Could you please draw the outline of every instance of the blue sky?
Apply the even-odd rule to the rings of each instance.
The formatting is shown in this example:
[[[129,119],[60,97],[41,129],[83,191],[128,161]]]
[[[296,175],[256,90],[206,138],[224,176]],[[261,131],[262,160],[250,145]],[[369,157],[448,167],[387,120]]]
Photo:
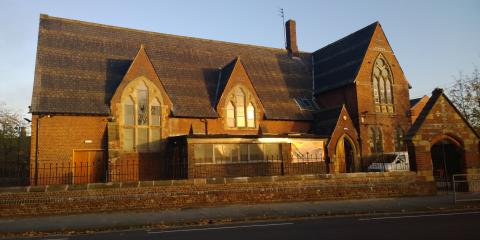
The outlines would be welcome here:
[[[283,6],[287,17],[297,20],[297,37],[300,51],[314,51],[375,21],[380,21],[399,62],[412,86],[410,97],[416,97],[428,94],[437,86],[447,88],[452,85],[454,78],[459,72],[470,73],[476,65],[480,65],[480,1],[476,0],[445,1],[441,0],[423,1],[418,0],[384,1],[365,0],[361,1],[322,1],[318,0],[274,1],[247,0],[241,1],[178,1],[94,1],[90,0],[74,1],[56,1],[52,0],[26,1],[0,0],[0,54],[0,102],[6,103],[10,108],[26,113],[30,104],[33,81],[38,29],[39,14],[44,13],[53,16],[69,18],[137,29],[180,35],[258,45],[281,48],[284,46],[282,21],[278,14],[278,9]]]

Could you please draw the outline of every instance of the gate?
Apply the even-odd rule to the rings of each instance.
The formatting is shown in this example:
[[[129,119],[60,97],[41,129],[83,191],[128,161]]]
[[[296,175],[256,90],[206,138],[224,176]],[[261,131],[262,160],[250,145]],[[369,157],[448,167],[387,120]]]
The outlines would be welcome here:
[[[452,178],[452,183],[454,195],[454,203],[460,202],[473,201],[480,201],[480,174],[454,174]]]

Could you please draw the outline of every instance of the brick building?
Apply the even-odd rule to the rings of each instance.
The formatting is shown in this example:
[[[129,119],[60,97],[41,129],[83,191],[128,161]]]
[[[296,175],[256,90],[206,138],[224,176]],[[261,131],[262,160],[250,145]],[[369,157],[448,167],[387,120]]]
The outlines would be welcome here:
[[[412,110],[409,95],[410,87],[378,21],[312,53],[299,51],[296,40],[295,21],[286,22],[287,48],[281,49],[209,40],[135,30],[41,15],[40,21],[35,77],[31,109],[33,117],[31,155],[32,183],[80,182],[235,176],[275,175],[307,173],[334,173],[366,171],[371,164],[408,151],[412,168],[422,175],[431,177],[442,168],[436,162],[445,160],[445,155],[437,154],[438,146],[455,156],[457,162],[443,172],[479,172],[479,136],[438,89],[429,100],[413,101]],[[432,111],[440,107],[443,114],[439,119]],[[447,133],[445,126],[456,128]]]

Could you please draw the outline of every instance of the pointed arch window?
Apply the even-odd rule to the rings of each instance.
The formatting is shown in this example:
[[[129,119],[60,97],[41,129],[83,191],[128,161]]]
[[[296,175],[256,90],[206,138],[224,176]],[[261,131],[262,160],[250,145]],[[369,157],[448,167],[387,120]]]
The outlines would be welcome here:
[[[230,127],[235,127],[235,108],[232,102],[230,100],[227,104],[227,126]]]
[[[378,88],[378,79],[376,78],[374,78],[373,83],[373,92],[375,104],[379,104],[380,102]]]
[[[160,110],[161,110],[159,101],[155,98],[154,98],[151,104],[151,125],[154,126],[159,126],[161,125]]]
[[[381,103],[385,103],[385,83],[383,79],[383,78],[380,77],[379,82],[379,87],[380,97],[380,101]]]
[[[245,95],[243,91],[239,88],[238,87],[235,91],[235,97],[236,117],[236,126],[239,127],[244,127],[246,126],[245,115]]]
[[[148,89],[145,84],[142,81],[137,87],[136,91],[137,103],[137,115],[138,125],[148,125]]]
[[[383,151],[383,137],[381,129],[379,127],[373,126],[368,129],[369,146],[370,150],[371,153],[374,154],[382,153]]]
[[[133,126],[135,121],[135,116],[134,114],[135,110],[134,103],[131,97],[128,97],[125,102],[124,105],[124,125],[127,126]]]
[[[139,81],[130,91],[127,96],[123,97],[123,102],[121,103],[123,112],[120,116],[120,123],[124,125],[121,127],[123,139],[123,150],[129,152],[133,151],[142,152],[156,151],[160,150],[161,134],[161,105],[159,100],[155,95],[153,89],[155,87],[147,87],[144,81]]]
[[[391,70],[389,65],[385,58],[380,54],[375,61],[373,68],[372,81],[373,97],[375,105],[375,112],[387,112],[391,113],[394,111],[393,104],[393,79]]]
[[[252,103],[249,103],[247,109],[247,126],[250,127],[255,127],[255,110]]]
[[[256,116],[254,104],[251,100],[253,99],[252,95],[249,91],[245,89],[240,87],[235,87],[232,91],[228,96],[225,108],[226,110],[225,119],[226,117],[226,126],[229,128],[256,128]]]
[[[404,137],[404,133],[403,129],[399,126],[395,129],[395,150],[396,152],[405,151]]]

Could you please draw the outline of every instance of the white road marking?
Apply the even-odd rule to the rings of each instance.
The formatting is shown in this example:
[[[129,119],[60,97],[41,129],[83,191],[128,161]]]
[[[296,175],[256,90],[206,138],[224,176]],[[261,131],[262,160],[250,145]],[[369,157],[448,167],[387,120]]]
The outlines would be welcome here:
[[[182,232],[199,231],[218,230],[227,229],[246,228],[265,227],[276,226],[291,225],[295,223],[286,222],[288,223],[282,223],[262,224],[250,225],[230,226],[220,227],[202,228],[186,229],[172,230],[162,231],[152,232],[148,232],[148,234],[158,234],[167,233]]]
[[[429,214],[417,215],[397,216],[383,217],[367,218],[363,218],[357,220],[361,221],[380,220],[389,219],[393,219],[412,218],[430,217],[445,216],[464,215],[480,214],[480,212],[459,212],[455,213],[451,213],[435,214]]]

